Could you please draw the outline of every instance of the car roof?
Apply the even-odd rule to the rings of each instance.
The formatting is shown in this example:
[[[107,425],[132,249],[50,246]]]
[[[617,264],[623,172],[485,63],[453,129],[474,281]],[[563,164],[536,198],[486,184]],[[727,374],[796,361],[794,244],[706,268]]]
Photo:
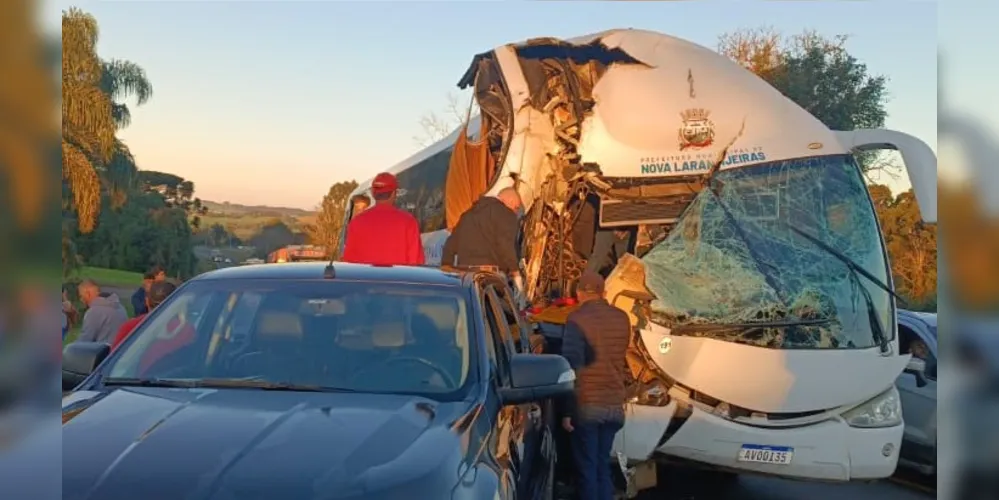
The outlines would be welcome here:
[[[444,271],[436,267],[413,266],[377,266],[334,262],[335,280],[368,281],[390,283],[422,284],[440,286],[464,286],[472,281],[464,279],[472,273]],[[325,268],[330,264],[326,262],[304,262],[280,263],[246,265],[219,269],[207,272],[192,279],[199,281],[233,280],[242,279],[289,279],[293,280],[324,279]]]
[[[898,312],[900,317],[906,317],[918,320],[933,328],[937,328],[937,314],[935,313],[911,311],[900,309]]]

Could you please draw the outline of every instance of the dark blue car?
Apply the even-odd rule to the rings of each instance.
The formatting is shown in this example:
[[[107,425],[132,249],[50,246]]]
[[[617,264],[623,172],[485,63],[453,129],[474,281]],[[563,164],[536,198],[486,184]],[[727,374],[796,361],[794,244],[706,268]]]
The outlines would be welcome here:
[[[300,263],[229,268],[207,273],[184,284],[111,354],[104,344],[73,343],[64,350],[64,384],[75,388],[63,399],[63,500],[142,500],[499,499],[551,498],[553,484],[552,399],[572,390],[574,375],[563,357],[545,354],[516,314],[509,288],[498,275],[479,272],[452,273],[421,267],[374,267],[342,264]]]

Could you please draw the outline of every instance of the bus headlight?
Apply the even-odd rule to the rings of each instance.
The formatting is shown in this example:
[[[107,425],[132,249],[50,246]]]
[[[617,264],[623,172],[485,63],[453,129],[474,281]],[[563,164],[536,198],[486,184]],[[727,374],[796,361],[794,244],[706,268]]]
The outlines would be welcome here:
[[[879,428],[896,426],[902,423],[902,417],[898,391],[894,386],[868,401],[842,414],[849,426],[861,428]]]

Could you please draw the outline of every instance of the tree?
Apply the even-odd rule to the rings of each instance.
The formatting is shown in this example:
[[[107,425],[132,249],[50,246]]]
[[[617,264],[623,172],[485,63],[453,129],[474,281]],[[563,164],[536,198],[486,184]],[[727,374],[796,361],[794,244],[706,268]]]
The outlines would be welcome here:
[[[848,130],[883,127],[887,114],[885,106],[887,100],[886,77],[869,74],[867,66],[848,53],[845,44],[848,38],[844,35],[827,38],[814,31],[807,31],[787,38],[769,27],[724,34],[719,38],[718,51],[755,73],[833,130]],[[857,155],[864,172],[879,171],[894,175],[899,167],[878,152],[863,152]]]
[[[320,210],[315,223],[313,242],[323,246],[326,250],[328,258],[337,258],[341,242],[341,235],[344,227],[346,211],[350,195],[358,186],[357,182],[352,180],[333,184],[321,202]]]
[[[161,194],[153,192],[147,193],[132,191],[120,208],[110,209],[110,195],[105,195],[102,200],[105,206],[100,212],[99,221],[94,230],[85,234],[74,234],[72,239],[82,261],[88,265],[135,271],[145,271],[152,265],[162,265],[171,276],[188,277],[195,271],[196,260],[192,252],[193,235],[185,212],[180,208],[169,206]]]
[[[63,77],[62,94],[62,134],[63,176],[69,185],[80,231],[84,233],[92,231],[97,221],[101,202],[101,184],[98,172],[98,165],[109,161],[115,149],[115,135],[117,128],[112,115],[112,98],[101,87],[103,72],[102,62],[95,51],[99,33],[96,18],[73,6],[62,14],[62,73]]]
[[[421,147],[426,147],[449,136],[455,130],[464,123],[469,115],[468,108],[461,105],[459,95],[449,92],[446,96],[446,103],[441,113],[429,111],[420,118],[419,123],[421,134],[414,137],[414,141]],[[471,115],[478,114],[478,109],[473,99]]]
[[[218,247],[228,243],[231,239],[231,235],[221,223],[215,223],[208,228],[207,240],[208,246]]]
[[[881,227],[891,263],[892,273],[897,290],[915,304],[923,304],[935,301],[937,284],[937,238],[936,225],[923,222],[914,193],[911,189],[894,197],[889,188],[883,185],[870,185],[869,189]]]
[[[200,228],[201,217],[209,211],[199,198],[194,196],[195,188],[194,183],[174,174],[155,171],[144,170],[137,172],[137,187],[144,192],[156,192],[163,196],[167,206],[180,208],[190,215],[190,223],[195,230]]]
[[[116,209],[123,204],[137,169],[134,158],[125,144],[114,136],[117,130],[130,124],[131,113],[122,101],[134,95],[138,105],[144,104],[152,95],[152,87],[142,68],[132,62],[119,60],[103,61],[97,54],[98,26],[94,17],[74,7],[63,13],[63,57],[62,61],[63,87],[63,175],[70,188],[69,192],[72,203],[66,200],[64,204],[75,209],[80,230],[85,233],[93,229],[101,204],[101,192],[111,192],[111,206]]]
[[[131,122],[131,113],[127,105],[121,101],[131,97],[135,97],[137,106],[147,102],[152,96],[153,91],[152,86],[145,73],[144,69],[130,61],[114,59],[102,62],[101,89],[112,98],[112,116],[118,128],[127,127]]]
[[[292,231],[284,222],[279,219],[274,219],[264,224],[258,232],[249,239],[249,244],[255,248],[255,252],[258,257],[264,258],[272,252],[280,248],[300,242],[303,238]]]

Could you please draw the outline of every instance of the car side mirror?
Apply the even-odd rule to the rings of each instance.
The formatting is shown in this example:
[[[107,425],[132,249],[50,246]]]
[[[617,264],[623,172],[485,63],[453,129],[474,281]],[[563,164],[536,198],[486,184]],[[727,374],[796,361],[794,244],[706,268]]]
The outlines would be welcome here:
[[[110,353],[110,346],[104,343],[96,342],[75,342],[69,344],[64,348],[62,358],[62,385],[64,391],[72,390],[91,374]]]
[[[511,357],[510,363],[511,383],[509,387],[500,388],[500,394],[503,404],[510,405],[541,401],[546,399],[564,396],[574,391],[575,373],[565,358],[559,355],[551,354],[516,354]]]
[[[923,360],[915,357],[911,357],[904,371],[906,373],[913,375],[916,380],[917,387],[925,387],[928,383],[925,372],[926,370],[926,362]]]

